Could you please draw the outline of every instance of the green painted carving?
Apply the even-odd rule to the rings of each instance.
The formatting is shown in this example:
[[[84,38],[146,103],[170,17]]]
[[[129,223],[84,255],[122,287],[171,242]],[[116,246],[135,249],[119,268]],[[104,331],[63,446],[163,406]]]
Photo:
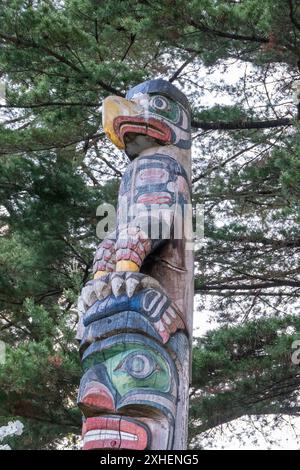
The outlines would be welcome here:
[[[168,392],[170,389],[170,367],[164,358],[156,351],[148,347],[142,348],[138,347],[133,343],[117,345],[100,353],[96,353],[83,362],[85,370],[96,364],[101,364],[105,365],[109,377],[113,385],[121,396],[137,388],[151,389],[158,390],[162,392]]]

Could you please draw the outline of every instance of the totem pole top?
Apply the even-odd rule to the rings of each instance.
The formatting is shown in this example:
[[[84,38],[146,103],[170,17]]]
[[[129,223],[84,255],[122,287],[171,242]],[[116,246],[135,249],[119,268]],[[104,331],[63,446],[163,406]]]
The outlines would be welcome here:
[[[141,83],[128,90],[126,97],[127,99],[131,99],[139,93],[146,94],[155,94],[159,93],[172,99],[176,101],[182,105],[185,109],[190,110],[190,105],[188,100],[184,93],[182,92],[170,82],[163,79],[153,79]]]

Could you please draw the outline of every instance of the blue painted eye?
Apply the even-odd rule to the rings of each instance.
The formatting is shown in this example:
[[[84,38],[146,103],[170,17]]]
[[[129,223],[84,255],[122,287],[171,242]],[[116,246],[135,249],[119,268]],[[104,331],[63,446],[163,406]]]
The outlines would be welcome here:
[[[154,108],[158,110],[163,111],[168,109],[168,101],[164,98],[160,96],[156,96],[151,100],[150,105]]]
[[[132,353],[125,358],[117,367],[116,369],[125,371],[134,378],[139,379],[143,379],[147,378],[155,371],[161,368],[156,364],[154,360],[150,355],[141,353]]]

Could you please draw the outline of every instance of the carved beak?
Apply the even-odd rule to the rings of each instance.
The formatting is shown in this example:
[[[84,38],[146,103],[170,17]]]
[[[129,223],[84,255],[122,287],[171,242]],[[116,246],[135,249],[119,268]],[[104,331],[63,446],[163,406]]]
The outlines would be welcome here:
[[[122,136],[115,124],[117,118],[121,117],[119,116],[125,117],[129,120],[142,114],[143,112],[143,108],[137,104],[124,98],[115,96],[108,96],[103,102],[102,111],[102,115],[103,127],[104,131],[108,137],[117,147],[121,149],[125,149],[125,144]]]
[[[151,116],[147,109],[132,101],[120,97],[110,96],[104,100],[102,109],[103,123],[104,130],[108,137],[118,148],[123,149],[126,147],[125,136],[131,134],[135,134],[146,135],[164,144],[171,142],[172,132],[168,125],[161,120]]]

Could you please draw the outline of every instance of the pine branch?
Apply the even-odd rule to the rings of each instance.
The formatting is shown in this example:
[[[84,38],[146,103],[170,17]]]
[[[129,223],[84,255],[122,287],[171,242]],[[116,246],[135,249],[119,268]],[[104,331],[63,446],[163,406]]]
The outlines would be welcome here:
[[[19,37],[10,36],[0,33],[0,38],[4,40],[4,43],[10,43],[17,47],[23,46],[25,48],[30,48],[39,50],[49,56],[55,58],[59,62],[64,64],[70,68],[81,76],[87,76],[88,71],[83,70],[76,65],[70,61],[64,56],[44,45],[36,43],[32,40],[27,40],[18,36]],[[106,91],[115,94],[119,96],[125,96],[113,87],[99,79],[98,78],[97,83]]]
[[[268,289],[276,287],[289,287],[300,288],[300,281],[282,280],[275,280],[277,281],[268,282],[268,281],[264,282],[249,284],[244,283],[232,284],[221,284],[223,283],[218,284],[214,283],[215,284],[208,284],[196,285],[196,289],[195,293],[199,293],[213,290],[220,291],[227,290],[231,291],[246,290],[251,290]]]
[[[276,119],[261,121],[254,121],[246,120],[244,121],[240,120],[227,122],[225,121],[219,121],[213,122],[192,120],[191,127],[195,129],[212,130],[236,130],[259,129],[266,129],[293,125],[294,120],[289,118],[280,118]]]
[[[239,41],[254,42],[262,44],[265,44],[269,42],[269,38],[267,37],[258,36],[254,35],[245,35],[234,33],[219,30],[211,28],[202,23],[197,23],[192,19],[190,19],[189,24],[199,31],[205,33],[211,34],[212,36],[216,36],[221,37],[226,39],[235,40]]]
[[[91,107],[96,107],[100,106],[100,103],[94,103],[72,102],[45,102],[43,103],[36,103],[20,105],[9,105],[11,104],[4,105],[0,105],[0,108],[5,108],[12,109],[10,108],[25,109],[29,109],[45,107],[57,106],[61,107],[70,106]]]
[[[300,31],[300,23],[296,20],[295,15],[296,11],[295,11],[297,7],[296,8],[292,0],[288,0],[289,7],[290,11],[290,19],[292,23],[295,27],[296,29]]]
[[[192,57],[188,58],[185,62],[184,61],[181,65],[173,74],[169,79],[170,84],[171,83],[175,81],[179,76],[186,66],[190,64],[195,58],[197,55],[198,54],[193,54]]]

